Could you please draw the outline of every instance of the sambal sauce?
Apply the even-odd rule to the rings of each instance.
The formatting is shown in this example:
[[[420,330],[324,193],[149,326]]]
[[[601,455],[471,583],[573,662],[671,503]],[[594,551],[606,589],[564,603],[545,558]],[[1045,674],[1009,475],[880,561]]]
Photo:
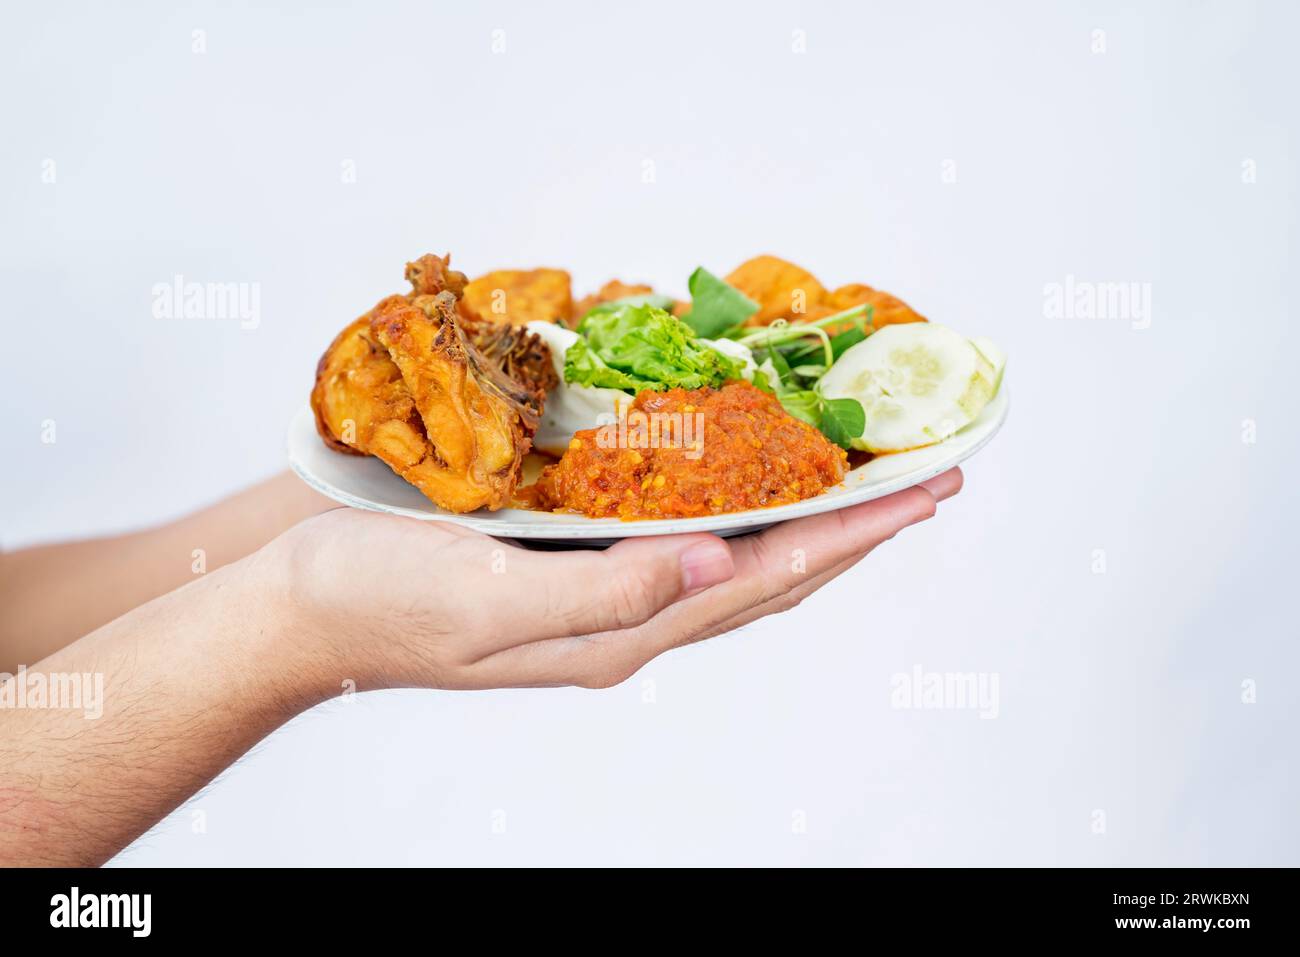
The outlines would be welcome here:
[[[627,520],[704,516],[788,504],[816,496],[844,479],[847,453],[808,424],[789,415],[774,396],[744,382],[732,382],[719,389],[642,391],[619,423],[576,432],[560,462],[546,468],[535,486],[521,490],[520,498],[539,509],[576,512],[591,517],[616,517]]]

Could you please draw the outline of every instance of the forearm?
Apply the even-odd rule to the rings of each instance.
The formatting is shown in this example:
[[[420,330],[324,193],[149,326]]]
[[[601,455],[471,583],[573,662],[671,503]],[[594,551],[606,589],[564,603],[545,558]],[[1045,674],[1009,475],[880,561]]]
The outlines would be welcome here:
[[[311,655],[302,652],[303,633],[278,600],[279,580],[261,553],[142,606],[33,666],[22,679],[28,685],[24,703],[14,677],[0,692],[0,865],[82,865],[102,863],[196,792],[273,729],[327,695],[326,683],[312,681]],[[76,676],[83,695],[77,707],[63,676]],[[36,686],[45,686],[41,701],[34,700]]]
[[[14,672],[19,664],[30,665],[129,610],[252,553],[291,526],[334,505],[289,473],[283,473],[185,518],[148,531],[115,537],[26,549],[0,556],[0,606],[6,610],[0,621],[0,671]]]

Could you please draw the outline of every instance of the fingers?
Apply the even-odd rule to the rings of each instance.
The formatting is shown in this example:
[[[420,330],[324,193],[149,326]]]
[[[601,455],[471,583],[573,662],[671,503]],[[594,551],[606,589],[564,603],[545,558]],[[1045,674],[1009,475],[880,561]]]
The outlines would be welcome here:
[[[673,603],[638,627],[585,637],[538,641],[501,650],[472,664],[469,674],[476,687],[574,685],[599,689],[620,683],[653,658],[672,647],[721,634],[768,615],[793,608],[809,595],[854,566],[877,544],[906,527],[933,515],[936,501],[949,498],[961,489],[963,478],[955,468],[912,489],[855,508],[782,525],[754,537],[731,540],[735,574],[727,581]]]
[[[699,534],[625,540],[602,552],[539,553],[518,549],[500,550],[500,572],[506,582],[495,582],[490,599],[481,603],[483,643],[476,649],[480,655],[527,642],[634,628],[683,597],[728,580],[735,572],[730,546],[714,535]]]
[[[725,634],[762,618],[794,609],[806,598],[858,564],[866,557],[866,553],[854,555],[830,569],[812,577],[789,591],[757,606],[745,610],[725,621],[717,623],[706,630],[685,640],[680,644],[688,644]]]
[[[756,606],[744,610],[729,620],[717,624],[690,640],[696,641],[726,633],[760,618],[796,607],[805,598],[860,562],[867,552],[862,552],[851,556],[827,571],[810,576],[808,580],[797,585],[786,595],[782,595]],[[940,475],[921,483],[939,502],[952,497],[960,491],[965,480],[960,468],[953,468]]]
[[[855,555],[862,555],[908,526],[927,519],[935,514],[936,500],[929,490],[918,486],[875,501],[778,526],[759,535],[739,540],[733,547],[739,574],[726,590],[725,600],[710,603],[715,611],[733,614],[784,593]]]
[[[495,604],[487,613],[506,620],[491,625],[489,642],[480,649],[483,655],[530,641],[624,630],[644,623],[686,595],[730,581],[726,589],[711,588],[707,601],[694,602],[695,614],[683,616],[683,626],[699,617],[700,609],[710,609],[718,626],[737,614],[754,609],[812,582],[823,583],[822,573],[861,556],[901,528],[934,514],[934,503],[955,494],[962,485],[961,471],[955,468],[914,488],[853,508],[781,525],[760,535],[734,540],[737,555],[748,565],[747,573],[732,581],[737,565],[731,546],[711,534],[623,540],[605,552],[541,553],[511,550],[504,571],[514,582],[512,602]],[[520,628],[521,613],[543,618]],[[816,587],[803,589],[799,598]]]
[[[672,648],[729,632],[751,621],[796,606],[804,597],[856,564],[864,556],[856,555],[799,586],[800,595],[791,601],[776,598],[701,632],[692,632],[682,640],[657,640],[655,635],[646,633],[662,628],[664,613],[640,628],[585,637],[539,641],[501,650],[471,665],[468,674],[472,683],[464,687],[545,687],[576,686],[591,689],[608,688],[623,682],[655,657]],[[698,596],[702,600],[712,595],[711,591]]]
[[[934,515],[935,498],[927,488],[916,487],[863,505],[780,525],[764,533],[732,541],[735,576],[702,592],[676,601],[640,626],[586,637],[541,641],[501,650],[471,665],[470,674],[486,688],[501,683],[535,686],[568,685],[602,689],[623,681],[651,659],[673,647],[728,630],[758,617],[795,606],[804,596],[850,567],[875,546],[906,526]],[[938,486],[939,494],[950,495],[955,487],[950,478]]]
[[[955,467],[939,475],[920,483],[924,487],[931,492],[937,502],[951,497],[960,491],[964,483],[964,476],[960,468]]]
[[[733,540],[733,549],[738,553],[738,573],[732,581],[694,598],[689,598],[660,615],[643,629],[663,629],[646,661],[671,648],[720,635],[769,615],[791,610],[812,594],[856,565],[882,540],[877,532],[864,539],[850,536],[839,543],[841,558],[828,567],[824,556],[805,556],[803,575],[785,575],[778,558],[796,536],[816,539],[817,528],[799,529],[800,523],[789,523],[762,534],[751,550],[763,553],[766,566],[755,576],[754,569],[743,567],[740,552],[751,540]],[[747,576],[765,582],[769,597],[754,604],[748,604],[726,617],[716,616],[713,623],[700,627],[698,623],[701,608],[718,612],[737,607],[725,600],[724,593],[742,590]],[[964,480],[960,469],[954,468],[921,484],[937,502],[951,498],[961,490]],[[625,662],[611,661],[605,653],[598,673],[607,676],[627,670]],[[877,518],[867,506],[859,506],[859,518]],[[921,521],[935,512],[921,502]],[[890,512],[896,519],[907,521],[890,506]],[[798,548],[790,548],[790,554],[799,557]],[[777,539],[772,545],[760,544],[768,539]],[[637,671],[638,665],[626,673]]]

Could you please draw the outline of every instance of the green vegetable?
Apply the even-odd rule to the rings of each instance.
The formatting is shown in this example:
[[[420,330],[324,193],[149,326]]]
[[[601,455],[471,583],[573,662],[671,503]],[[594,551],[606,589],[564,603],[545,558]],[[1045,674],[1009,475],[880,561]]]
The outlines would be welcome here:
[[[688,279],[693,309],[680,320],[669,314],[673,299],[655,294],[634,296],[597,305],[584,316],[578,328],[580,338],[565,352],[565,382],[627,391],[714,388],[743,377],[745,363],[701,343],[699,339],[730,337],[752,349],[765,370],[754,372],[754,386],[775,395],[789,414],[821,430],[828,439],[846,448],[865,433],[865,413],[862,403],[851,397],[829,399],[811,386],[850,348],[866,339],[871,330],[871,306],[858,306],[813,322],[779,320],[771,326],[750,330],[743,325],[760,307],[734,287],[700,267]],[[825,328],[851,321],[852,327],[832,337]]]
[[[821,397],[815,392],[811,390],[789,390],[782,392],[778,392],[778,398],[785,410],[792,416],[820,429],[821,425]]]
[[[850,448],[852,440],[862,437],[865,427],[865,409],[858,400],[852,398],[822,399],[820,429],[828,439],[844,448]]]
[[[752,330],[742,330],[735,340],[754,350],[764,346],[770,356],[783,356],[787,369],[782,371],[782,379],[791,387],[800,388],[809,384],[832,366],[839,356],[870,334],[873,311],[870,305],[861,305],[812,322],[779,319],[768,326]],[[826,327],[851,322],[850,328],[832,337],[827,334]]]
[[[705,387],[719,387],[728,380],[743,378],[744,363],[698,342],[691,328],[664,310],[651,305],[625,305],[612,310],[592,310],[577,327],[581,337],[565,352],[564,381],[587,386],[618,389],[632,393],[645,389],[663,391],[672,388],[694,389]]]
[[[759,310],[759,305],[738,290],[700,266],[693,272],[688,281],[688,286],[692,300],[692,309],[683,319],[701,338],[717,338],[743,325],[745,321]]]
[[[851,398],[827,399],[813,387],[841,355],[854,345],[867,338],[871,320],[871,306],[862,305],[813,322],[792,322],[780,320],[770,326],[746,332],[736,340],[754,350],[755,359],[775,374],[776,382],[760,370],[754,381],[758,387],[773,392],[789,414],[819,429],[828,439],[845,448],[865,431],[865,412],[861,402]],[[852,327],[832,337],[825,332],[825,327],[846,322],[853,322]]]
[[[848,449],[852,440],[861,437],[865,429],[865,412],[862,404],[855,399],[827,399],[814,390],[778,389],[777,398],[789,414],[817,428],[831,441],[844,448]]]
[[[793,376],[793,372],[785,356],[777,349],[773,347],[769,347],[764,350],[766,359],[770,359],[782,383],[790,384]]]
[[[830,347],[833,360],[837,360],[847,349],[867,338],[864,330],[855,326],[830,338]],[[823,361],[824,353],[823,349],[818,345],[794,348],[786,357],[792,366],[796,366],[809,362]]]
[[[814,390],[789,389],[777,389],[777,398],[789,414],[817,428],[831,441],[847,449],[853,439],[859,438],[865,430],[865,412],[861,403],[854,399],[827,399]]]

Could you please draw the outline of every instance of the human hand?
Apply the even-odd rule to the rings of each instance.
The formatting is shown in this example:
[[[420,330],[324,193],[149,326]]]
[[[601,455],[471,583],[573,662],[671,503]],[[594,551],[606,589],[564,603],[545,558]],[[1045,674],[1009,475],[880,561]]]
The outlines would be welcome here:
[[[763,533],[727,541],[705,534],[627,540],[603,552],[534,553],[446,524],[340,509],[304,521],[245,559],[226,565],[121,616],[42,661],[46,673],[102,678],[104,713],[95,721],[67,708],[0,709],[0,817],[0,863],[96,864],[108,859],[283,722],[352,682],[361,690],[404,685],[458,689],[576,684],[594,688],[615,685],[663,651],[792,607],[902,528],[934,515],[935,503],[960,489],[961,474],[954,470],[918,487],[866,504],[774,527]]]
[[[455,526],[341,508],[307,520],[268,546],[257,565],[282,572],[291,632],[307,641],[298,659],[329,689],[338,689],[340,678],[352,678],[360,689],[410,686],[463,689],[573,685],[599,689],[621,682],[662,652],[792,608],[903,528],[934,515],[936,503],[961,489],[962,474],[956,468],[916,487],[868,503],[779,525],[761,533],[727,541],[706,533],[623,540],[606,551],[534,552]]]

